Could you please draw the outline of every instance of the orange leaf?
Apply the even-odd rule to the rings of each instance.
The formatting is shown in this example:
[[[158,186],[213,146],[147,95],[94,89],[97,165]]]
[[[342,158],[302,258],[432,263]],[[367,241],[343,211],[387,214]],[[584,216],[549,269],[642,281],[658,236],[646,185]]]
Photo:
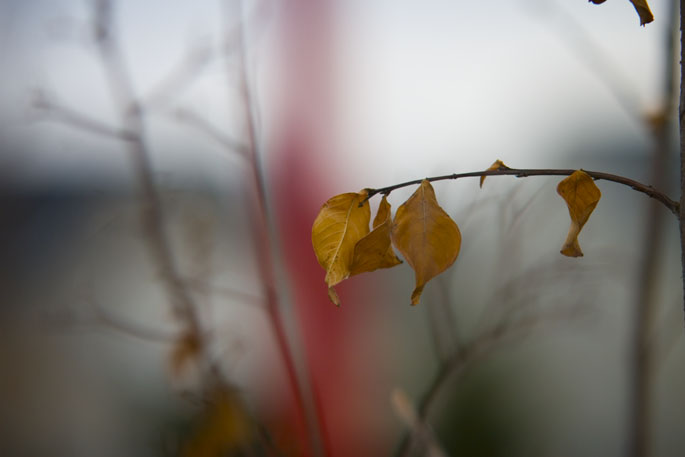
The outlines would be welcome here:
[[[373,223],[374,229],[362,239],[358,241],[354,249],[354,253],[350,276],[366,272],[370,272],[382,268],[390,268],[403,262],[395,255],[392,248],[390,235],[392,222],[391,217],[391,208],[387,200],[386,196],[383,196],[376,216]]]
[[[567,202],[571,223],[567,237],[561,250],[561,254],[571,257],[576,257],[583,256],[577,238],[580,232],[592,213],[601,197],[601,192],[595,184],[593,179],[588,174],[581,170],[578,170],[560,182],[557,188],[557,192]]]
[[[492,171],[502,169],[509,169],[509,167],[505,165],[502,161],[498,159],[485,171]],[[485,180],[486,176],[481,176],[480,179],[480,187],[481,189]]]
[[[329,297],[336,305],[340,306],[340,301],[332,287],[350,276],[355,246],[357,242],[369,233],[370,210],[367,201],[360,208],[359,204],[368,196],[365,190],[360,193],[347,193],[338,195],[328,200],[322,207],[314,222],[312,229],[312,243],[317,259],[326,272],[325,280],[329,288]]]
[[[418,304],[424,287],[427,282],[451,266],[458,256],[461,243],[461,235],[457,225],[438,204],[433,188],[428,180],[423,180],[420,186],[410,198],[398,208],[392,230],[392,240],[397,249],[401,252],[407,262],[415,270],[416,285],[411,297],[412,305]]]

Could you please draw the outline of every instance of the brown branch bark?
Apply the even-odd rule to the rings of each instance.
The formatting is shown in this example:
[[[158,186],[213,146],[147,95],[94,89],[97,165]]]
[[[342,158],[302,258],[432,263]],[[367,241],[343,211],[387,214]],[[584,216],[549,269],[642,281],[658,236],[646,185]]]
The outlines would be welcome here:
[[[470,177],[493,176],[514,176],[518,178],[534,176],[568,176],[577,170],[570,169],[518,169],[502,167],[496,170],[490,170],[451,174],[426,178],[430,182],[445,180],[453,180]],[[609,181],[624,185],[629,187],[636,191],[643,193],[657,200],[665,206],[678,218],[681,204],[671,199],[667,195],[651,186],[639,182],[622,176],[602,172],[583,170],[596,180],[602,180]],[[422,178],[397,184],[381,188],[367,188],[368,196],[362,203],[377,194],[387,195],[396,189],[421,184]]]

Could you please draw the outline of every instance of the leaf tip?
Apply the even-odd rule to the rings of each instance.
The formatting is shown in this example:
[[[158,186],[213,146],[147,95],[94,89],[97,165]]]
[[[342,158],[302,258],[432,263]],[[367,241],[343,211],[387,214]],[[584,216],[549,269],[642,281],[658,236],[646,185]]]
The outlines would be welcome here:
[[[412,293],[411,298],[411,305],[414,306],[419,304],[420,302],[421,295],[424,288],[424,284],[420,286],[416,287]]]
[[[337,293],[333,287],[329,287],[328,290],[328,296],[331,301],[336,307],[340,308],[341,304],[341,302]]]

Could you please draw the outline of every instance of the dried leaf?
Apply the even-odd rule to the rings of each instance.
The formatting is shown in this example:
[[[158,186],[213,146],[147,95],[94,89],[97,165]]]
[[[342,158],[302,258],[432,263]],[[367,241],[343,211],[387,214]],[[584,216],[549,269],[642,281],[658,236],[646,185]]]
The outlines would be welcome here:
[[[646,0],[630,0],[637,12],[640,18],[640,25],[644,25],[653,21],[654,17]],[[588,0],[595,4],[600,4],[605,2],[607,0]]]
[[[630,0],[637,12],[640,18],[640,25],[644,25],[653,21],[654,19],[653,15],[648,4],[646,0]]]
[[[505,165],[502,161],[498,159],[485,171],[492,171],[502,169],[509,169],[509,167]],[[485,180],[486,176],[481,176],[480,179],[480,187],[481,189]]]
[[[317,258],[320,264],[326,271],[325,281],[329,287],[329,296],[334,303],[339,306],[340,302],[335,292],[330,289],[335,285],[350,276],[355,246],[359,240],[369,233],[370,211],[367,201],[360,208],[359,204],[368,196],[365,190],[360,193],[347,193],[338,195],[328,200],[322,207],[314,222],[312,229],[312,244]]]
[[[438,204],[433,188],[428,180],[423,180],[420,186],[410,198],[398,208],[392,230],[392,240],[395,246],[402,254],[409,265],[414,269],[416,278],[416,286],[411,297],[412,305],[418,304],[424,287],[428,281],[448,268],[457,258],[461,243],[461,235],[457,225]]]
[[[561,249],[561,254],[571,257],[576,257],[583,256],[577,238],[585,223],[586,223],[601,197],[601,192],[595,184],[593,179],[588,174],[581,170],[577,170],[558,184],[557,191],[566,202],[568,206],[571,223],[567,237]]]
[[[391,208],[387,200],[386,196],[383,196],[376,216],[373,223],[374,229],[357,243],[354,249],[354,253],[350,276],[366,272],[370,272],[382,268],[390,268],[403,262],[395,255],[392,248],[390,235],[392,226],[391,213]]]

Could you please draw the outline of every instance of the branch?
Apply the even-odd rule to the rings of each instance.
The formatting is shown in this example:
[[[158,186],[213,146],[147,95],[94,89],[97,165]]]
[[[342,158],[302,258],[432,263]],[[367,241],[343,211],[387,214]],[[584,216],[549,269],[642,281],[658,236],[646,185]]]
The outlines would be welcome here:
[[[437,396],[445,387],[448,381],[457,376],[464,375],[475,362],[488,356],[495,350],[502,347],[512,339],[526,337],[532,330],[545,322],[558,321],[570,316],[569,311],[574,312],[573,308],[523,317],[513,321],[503,320],[494,324],[488,329],[483,331],[471,341],[452,354],[446,361],[441,364],[426,393],[421,400],[418,407],[418,420],[424,424],[432,407],[436,405]],[[411,450],[411,436],[405,435],[395,454],[400,457],[407,457]]]
[[[206,134],[220,145],[229,151],[234,152],[249,162],[251,153],[250,149],[239,141],[227,135],[204,118],[200,117],[197,113],[188,109],[178,109],[176,112],[176,119],[189,125]]]
[[[505,167],[500,167],[499,169],[454,174],[425,178],[431,182],[445,180],[454,180],[462,178],[488,176],[514,176],[518,178],[534,176],[568,176],[578,170],[568,169],[517,169]],[[653,188],[653,187],[625,177],[602,172],[582,170],[596,180],[602,180],[615,182],[629,187],[659,201],[677,217],[679,217],[680,204],[670,198],[664,193]],[[360,204],[360,205],[377,194],[389,195],[394,190],[401,188],[421,184],[422,178],[397,184],[381,188],[367,188],[368,196]]]
[[[49,96],[45,92],[38,90],[35,94],[33,102],[33,107],[45,114],[51,116],[55,121],[98,135],[114,139],[127,141],[131,139],[132,133],[126,130],[109,125],[80,112],[74,110],[60,103]]]

